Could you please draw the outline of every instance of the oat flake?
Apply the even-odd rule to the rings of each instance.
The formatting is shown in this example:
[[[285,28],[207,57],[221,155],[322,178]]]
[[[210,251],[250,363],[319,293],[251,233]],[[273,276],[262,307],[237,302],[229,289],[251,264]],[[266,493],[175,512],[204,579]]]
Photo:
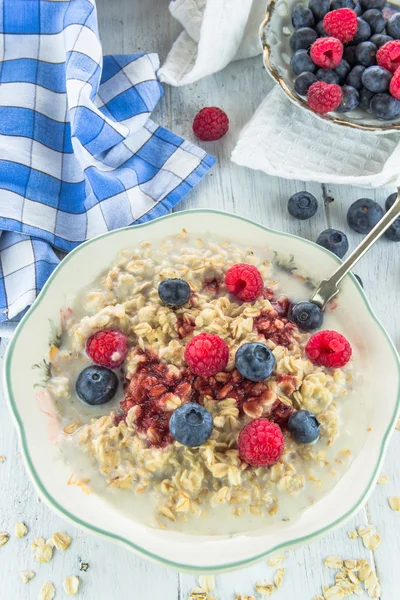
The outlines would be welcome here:
[[[9,534],[5,532],[0,532],[0,547],[6,544],[9,540]]]
[[[69,546],[71,542],[71,538],[68,534],[60,532],[56,532],[58,533],[54,533],[51,539],[53,543],[57,550],[62,551],[66,550]]]
[[[390,506],[392,510],[396,511],[400,511],[400,497],[389,497],[388,500]]]
[[[275,572],[274,579],[274,583],[277,589],[278,589],[281,587],[285,570],[284,568],[280,568]]]
[[[325,600],[342,600],[344,596],[343,592],[339,586],[336,585],[329,588],[324,591],[324,596]]]
[[[4,463],[6,459],[6,457],[2,455],[0,455],[0,463]]]
[[[14,529],[15,535],[17,538],[21,538],[25,536],[28,532],[28,528],[26,526],[23,522],[17,522]]]
[[[381,474],[378,479],[377,482],[379,485],[385,485],[385,484],[389,483],[390,480],[388,476],[383,474]]]
[[[20,577],[21,581],[25,584],[27,583],[35,577],[35,573],[31,570],[25,570],[20,573]]]
[[[399,418],[396,424],[395,428],[398,430],[400,430],[400,418]]]
[[[356,530],[350,530],[347,532],[349,539],[356,539],[358,536],[358,534]]]
[[[371,598],[379,598],[380,594],[380,585],[377,578],[375,573],[373,572],[372,571],[368,578],[364,581],[365,588]]]
[[[207,576],[200,576],[199,579],[199,583],[200,587],[208,593],[212,591],[215,587],[215,577],[211,575]]]
[[[75,576],[70,576],[65,579],[63,583],[64,591],[65,591],[67,595],[71,596],[77,594],[79,588],[80,582],[80,581],[79,577]]]
[[[207,600],[207,592],[201,588],[193,588],[191,592],[189,597],[188,600]]]
[[[49,581],[46,581],[42,586],[40,589],[39,593],[38,600],[53,600],[53,599],[55,595],[55,588],[53,584]]]
[[[273,567],[277,567],[278,566],[282,563],[285,558],[284,554],[279,554],[270,558],[268,562],[269,566]]]
[[[238,594],[236,596],[236,600],[255,600],[254,596],[249,596]]]
[[[256,591],[264,597],[268,597],[269,596],[273,593],[275,589],[274,585],[267,582],[257,582],[255,587]]]
[[[36,538],[34,542],[30,545],[35,551],[34,556],[37,561],[41,563],[45,563],[49,562],[52,558],[53,553],[53,549],[50,545],[46,544],[44,538]]]
[[[337,569],[341,569],[343,566],[343,560],[338,556],[330,556],[324,559],[324,565],[328,568]]]

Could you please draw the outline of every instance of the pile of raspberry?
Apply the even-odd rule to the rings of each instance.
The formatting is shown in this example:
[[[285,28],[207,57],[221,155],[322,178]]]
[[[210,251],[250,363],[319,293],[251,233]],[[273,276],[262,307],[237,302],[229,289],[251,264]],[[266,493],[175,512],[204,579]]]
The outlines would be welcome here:
[[[360,108],[372,113],[375,117],[387,121],[393,120],[400,116],[400,12],[395,12],[386,5],[386,0],[310,0],[307,6],[297,4],[292,13],[292,22],[294,29],[290,42],[292,52],[291,67],[296,75],[294,86],[297,93],[301,96],[306,96],[310,109],[321,114],[331,112],[344,113]]]

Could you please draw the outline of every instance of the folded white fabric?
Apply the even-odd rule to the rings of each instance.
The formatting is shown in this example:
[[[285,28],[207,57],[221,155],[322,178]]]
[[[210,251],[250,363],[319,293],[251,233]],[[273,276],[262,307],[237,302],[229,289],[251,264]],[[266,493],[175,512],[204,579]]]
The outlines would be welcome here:
[[[184,29],[174,44],[163,66],[158,72],[159,79],[164,82],[176,86],[188,84],[222,69],[233,60],[251,57],[261,53],[261,48],[258,35],[259,26],[265,14],[265,8],[266,0],[176,0],[171,2],[169,6],[171,14],[180,22]]]

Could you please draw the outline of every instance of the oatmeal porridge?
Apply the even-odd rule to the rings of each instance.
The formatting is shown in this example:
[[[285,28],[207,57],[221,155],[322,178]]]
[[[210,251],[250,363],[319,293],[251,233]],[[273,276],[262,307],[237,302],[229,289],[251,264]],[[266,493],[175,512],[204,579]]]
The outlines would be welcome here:
[[[159,243],[142,243],[139,248],[120,252],[113,265],[77,295],[68,299],[68,306],[62,312],[62,333],[50,350],[50,378],[46,385],[56,404],[62,430],[59,442],[61,457],[71,465],[71,483],[78,483],[84,493],[96,493],[146,525],[199,534],[227,534],[255,529],[283,520],[293,519],[327,493],[343,475],[365,441],[368,417],[360,391],[366,383],[357,370],[359,355],[336,316],[334,304],[329,307],[318,330],[305,331],[293,316],[292,303],[309,297],[313,283],[302,275],[292,258],[277,256],[269,248],[244,248],[221,239],[197,239],[184,231]]]

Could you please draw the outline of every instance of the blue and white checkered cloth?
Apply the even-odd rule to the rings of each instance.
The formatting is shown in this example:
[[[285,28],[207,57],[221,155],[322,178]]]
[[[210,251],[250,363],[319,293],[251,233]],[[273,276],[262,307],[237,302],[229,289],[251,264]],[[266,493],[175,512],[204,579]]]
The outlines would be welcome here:
[[[15,323],[34,300],[46,280],[59,261],[52,247],[67,252],[89,238],[116,228],[149,220],[167,213],[192,189],[214,163],[214,159],[202,150],[154,123],[149,117],[164,91],[155,76],[159,65],[156,54],[117,55],[103,57],[98,32],[95,0],[0,0],[0,251],[0,332]]]

